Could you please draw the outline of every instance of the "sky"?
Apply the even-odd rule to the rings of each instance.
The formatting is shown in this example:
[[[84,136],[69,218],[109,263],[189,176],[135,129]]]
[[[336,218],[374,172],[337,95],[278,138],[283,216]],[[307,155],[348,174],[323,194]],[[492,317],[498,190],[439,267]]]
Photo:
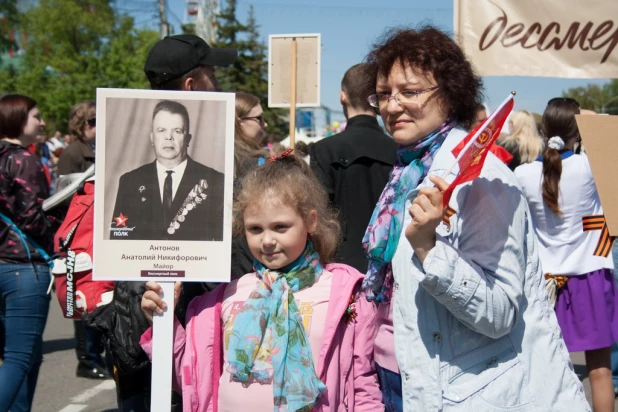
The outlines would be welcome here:
[[[340,111],[339,94],[341,78],[348,68],[362,61],[374,42],[382,36],[388,28],[402,26],[415,26],[426,22],[450,33],[453,28],[453,0],[241,0],[237,1],[237,17],[244,23],[251,3],[254,7],[256,19],[260,27],[259,31],[264,43],[268,44],[268,36],[274,34],[321,33],[322,46],[321,89],[322,104],[336,111]],[[497,77],[489,76],[484,78],[485,101],[490,110],[494,110],[512,90],[516,91],[515,110],[528,110],[542,114],[548,100],[571,88],[595,83],[602,84],[609,79],[571,79],[542,77]],[[118,3],[126,5],[126,10],[135,15],[138,25],[158,28],[156,1],[133,1],[125,0]],[[181,33],[180,24],[185,16],[185,0],[168,0],[168,19],[175,27],[175,34]],[[221,0],[224,8],[226,2]]]

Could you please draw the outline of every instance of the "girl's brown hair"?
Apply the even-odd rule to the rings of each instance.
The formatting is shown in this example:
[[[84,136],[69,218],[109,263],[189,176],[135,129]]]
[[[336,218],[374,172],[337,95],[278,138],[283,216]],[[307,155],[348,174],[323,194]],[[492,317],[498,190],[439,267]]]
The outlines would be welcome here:
[[[545,110],[542,117],[542,129],[544,134],[547,138],[556,137],[560,137],[566,144],[566,142],[579,136],[579,132],[575,118],[575,114],[579,114],[580,110],[578,105],[574,100],[557,98],[551,100]],[[543,153],[543,172],[542,195],[545,204],[554,212],[558,214],[562,214],[559,205],[559,186],[562,170],[562,160],[561,155],[557,150],[552,148],[547,145]]]
[[[71,109],[69,119],[69,126],[71,137],[82,141],[84,140],[84,132],[88,120],[96,116],[96,105],[94,100],[87,100],[76,104]]]
[[[29,97],[21,95],[5,95],[0,100],[0,138],[10,138],[15,139],[21,137],[28,120],[28,114],[33,108],[37,106],[37,102]]]
[[[235,123],[235,129],[234,152],[235,176],[239,169],[247,159],[252,158],[265,157],[269,157],[268,151],[263,150],[258,142],[246,136],[242,131],[241,124],[242,118],[247,116],[250,111],[255,107],[260,104],[260,100],[254,95],[243,92],[236,92],[235,103],[235,112],[236,116]]]
[[[258,167],[242,178],[237,197],[234,203],[234,234],[239,235],[244,235],[244,211],[250,206],[266,198],[277,198],[284,204],[293,208],[303,219],[307,224],[312,209],[317,212],[318,221],[316,229],[309,237],[323,264],[332,262],[340,238],[340,227],[335,213],[329,206],[327,194],[305,161],[295,155],[288,155],[276,161]]]

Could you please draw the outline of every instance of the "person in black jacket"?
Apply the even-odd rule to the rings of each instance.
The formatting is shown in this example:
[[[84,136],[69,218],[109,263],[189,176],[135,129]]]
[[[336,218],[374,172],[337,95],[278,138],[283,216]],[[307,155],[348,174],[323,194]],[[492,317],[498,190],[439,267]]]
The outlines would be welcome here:
[[[344,75],[341,86],[340,99],[345,115],[348,120],[345,131],[322,140],[312,145],[310,149],[310,166],[325,188],[333,205],[338,209],[343,235],[342,244],[338,253],[337,261],[354,267],[362,273],[366,272],[367,264],[362,245],[362,239],[378,199],[383,190],[396,159],[396,145],[391,138],[383,132],[377,121],[375,112],[366,99],[373,91],[368,86],[370,82],[366,72],[366,64],[359,64],[350,68]]]

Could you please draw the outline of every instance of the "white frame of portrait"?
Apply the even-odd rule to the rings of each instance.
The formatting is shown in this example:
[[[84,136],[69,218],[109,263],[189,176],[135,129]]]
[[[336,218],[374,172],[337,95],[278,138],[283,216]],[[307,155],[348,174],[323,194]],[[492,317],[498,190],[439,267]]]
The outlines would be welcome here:
[[[140,281],[155,280],[159,282],[175,281],[230,282],[232,223],[232,203],[234,152],[235,94],[226,93],[116,89],[97,88],[97,100],[96,177],[94,211],[93,280]],[[224,136],[216,136],[224,141],[225,153],[224,158],[223,237],[221,241],[140,240],[121,240],[105,238],[110,229],[110,222],[106,222],[105,203],[106,196],[116,198],[116,193],[106,193],[106,161],[106,142],[114,141],[107,134],[107,100],[112,98],[160,100],[187,101],[213,101],[222,102],[225,106],[225,127]],[[129,158],[133,155],[126,151],[122,154]],[[151,122],[142,126],[146,129],[151,127]],[[124,136],[128,140],[132,136]],[[158,258],[165,255],[165,259]]]

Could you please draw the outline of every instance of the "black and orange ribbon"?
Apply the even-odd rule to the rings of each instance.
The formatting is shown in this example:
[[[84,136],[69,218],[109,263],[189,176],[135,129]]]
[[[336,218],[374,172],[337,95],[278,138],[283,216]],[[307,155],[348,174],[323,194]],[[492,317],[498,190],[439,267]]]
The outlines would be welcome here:
[[[570,279],[568,276],[558,275],[554,275],[550,273],[545,273],[544,278],[545,276],[545,280],[547,280],[551,278],[555,279],[557,287],[557,289],[561,289]]]
[[[582,218],[583,230],[585,232],[599,230],[601,230],[601,234],[597,245],[594,252],[594,256],[608,257],[615,243],[616,237],[610,236],[607,224],[604,215],[590,215]]]
[[[450,230],[451,225],[450,224],[450,219],[453,215],[457,213],[457,211],[450,206],[448,206],[445,210],[443,214],[443,222]]]

